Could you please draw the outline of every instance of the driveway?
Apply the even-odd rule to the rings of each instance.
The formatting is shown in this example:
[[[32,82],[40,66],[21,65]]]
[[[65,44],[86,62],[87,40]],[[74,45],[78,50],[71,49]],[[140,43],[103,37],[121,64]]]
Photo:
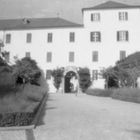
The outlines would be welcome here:
[[[126,102],[115,100],[108,98],[91,96],[83,94],[76,96],[73,94],[67,94],[55,93],[50,95],[49,101],[47,103],[44,120],[45,125],[41,125],[36,128],[37,129],[24,131],[4,132],[0,132],[0,140],[12,140],[12,139],[16,140],[140,140],[140,104]],[[9,137],[11,139],[7,139],[9,134]]]

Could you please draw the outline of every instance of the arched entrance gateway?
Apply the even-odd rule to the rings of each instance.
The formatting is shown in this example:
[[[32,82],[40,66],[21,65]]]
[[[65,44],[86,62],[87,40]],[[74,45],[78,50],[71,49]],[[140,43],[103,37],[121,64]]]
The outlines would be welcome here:
[[[63,83],[64,87],[63,88],[64,93],[72,93],[79,92],[79,81],[78,83],[79,76],[77,72],[77,68],[75,67],[66,67],[64,71]]]

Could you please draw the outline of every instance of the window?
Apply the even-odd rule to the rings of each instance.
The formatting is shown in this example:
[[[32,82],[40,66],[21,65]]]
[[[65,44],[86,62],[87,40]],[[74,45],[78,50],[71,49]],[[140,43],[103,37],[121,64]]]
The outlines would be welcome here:
[[[52,33],[48,33],[48,42],[51,43],[52,41],[52,37],[53,37]]]
[[[126,56],[126,51],[121,50],[120,53],[120,60],[123,60]]]
[[[30,52],[26,52],[25,57],[31,58],[30,57]]]
[[[74,52],[69,52],[69,62],[74,62]]]
[[[74,32],[70,32],[69,38],[70,42],[74,42],[75,40],[75,33]]]
[[[128,13],[126,12],[119,12],[119,20],[122,21],[127,21],[128,19]]]
[[[32,38],[32,34],[31,33],[27,33],[26,40],[27,43],[31,43]]]
[[[129,39],[129,32],[127,31],[117,31],[117,41],[128,41]]]
[[[98,80],[98,70],[93,70],[92,73],[92,79],[94,80]]]
[[[10,58],[10,53],[8,52],[7,51],[4,55],[6,62],[9,62]]]
[[[92,13],[91,16],[91,21],[100,21],[100,13]]]
[[[47,62],[52,62],[52,52],[47,52]]]
[[[51,72],[51,70],[46,70],[46,79],[51,79],[52,70]]]
[[[93,42],[100,42],[101,40],[101,33],[99,32],[91,32],[90,35],[90,41]]]
[[[11,34],[6,34],[6,42],[7,44],[11,43]]]
[[[98,51],[93,51],[92,56],[92,61],[94,62],[98,62]]]

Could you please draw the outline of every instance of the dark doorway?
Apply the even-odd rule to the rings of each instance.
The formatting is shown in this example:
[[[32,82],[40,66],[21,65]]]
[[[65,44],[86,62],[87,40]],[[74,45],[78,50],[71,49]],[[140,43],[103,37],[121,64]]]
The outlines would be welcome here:
[[[75,76],[76,78],[76,73],[72,71],[70,71],[66,74],[65,79],[65,93],[71,93],[72,91],[72,86],[73,86],[70,81],[72,77],[74,77]]]

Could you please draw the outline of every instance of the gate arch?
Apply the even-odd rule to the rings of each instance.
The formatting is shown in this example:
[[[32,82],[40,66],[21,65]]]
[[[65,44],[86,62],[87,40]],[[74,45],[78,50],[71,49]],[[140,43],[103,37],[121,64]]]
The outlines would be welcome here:
[[[72,81],[70,81],[72,77],[75,77],[71,80],[75,81],[73,80],[77,80],[77,91],[75,92],[79,92],[79,78],[78,71],[77,67],[71,66],[69,66],[64,69],[63,86],[63,92],[66,93],[71,93],[71,89],[70,89],[72,85],[70,85],[70,82]],[[76,82],[72,84],[75,84],[74,86],[76,86],[76,83]],[[74,79],[75,78],[77,79]]]

